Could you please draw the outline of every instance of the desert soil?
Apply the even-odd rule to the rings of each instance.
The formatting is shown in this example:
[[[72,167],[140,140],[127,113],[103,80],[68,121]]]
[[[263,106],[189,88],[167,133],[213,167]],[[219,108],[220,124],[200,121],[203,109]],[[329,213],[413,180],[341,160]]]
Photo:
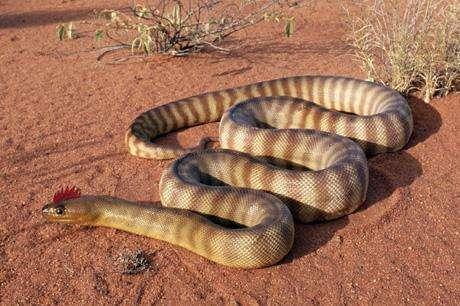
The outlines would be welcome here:
[[[96,61],[98,50],[109,42],[94,43],[90,13],[95,9],[126,7],[132,1],[104,1],[6,0],[0,3],[0,304],[181,304],[187,302],[198,304],[457,304],[460,297],[459,282],[459,141],[460,101],[458,93],[426,104],[416,98],[409,99],[415,122],[414,133],[409,143],[402,151],[370,158],[370,184],[367,201],[358,212],[331,222],[305,225],[297,224],[293,249],[280,264],[267,268],[254,270],[237,270],[220,266],[178,247],[111,229],[48,224],[41,216],[41,208],[62,185],[77,185],[86,194],[105,194],[132,200],[158,201],[158,182],[163,169],[171,163],[139,159],[128,154],[123,141],[125,130],[136,115],[154,106],[191,95],[279,77],[309,74],[341,75],[361,78],[365,77],[353,58],[344,38],[345,30],[338,1],[319,1],[297,14],[297,30],[293,38],[284,38],[281,25],[262,24],[232,37],[225,46],[232,49],[230,55],[214,52],[179,58],[159,56],[112,65],[109,60]],[[117,262],[120,254],[143,250],[151,262],[150,268],[134,275],[123,274]],[[218,135],[215,123],[176,133],[164,140],[188,146],[195,144],[204,135]],[[74,20],[80,38],[59,43],[55,34],[57,24]]]

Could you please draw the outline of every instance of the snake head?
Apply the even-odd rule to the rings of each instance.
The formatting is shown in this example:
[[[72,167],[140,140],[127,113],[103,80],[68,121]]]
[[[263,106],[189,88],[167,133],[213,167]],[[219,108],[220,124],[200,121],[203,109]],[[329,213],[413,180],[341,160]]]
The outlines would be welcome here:
[[[42,209],[42,216],[49,221],[61,223],[88,224],[98,216],[95,216],[91,206],[87,203],[91,201],[91,197],[85,196],[81,196],[81,191],[76,186],[72,187],[61,188],[53,197],[53,201],[45,205]]]

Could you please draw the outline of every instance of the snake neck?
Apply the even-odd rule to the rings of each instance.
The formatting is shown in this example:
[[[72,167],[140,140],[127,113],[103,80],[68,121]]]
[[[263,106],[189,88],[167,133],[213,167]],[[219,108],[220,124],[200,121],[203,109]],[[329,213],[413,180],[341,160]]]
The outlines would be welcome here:
[[[88,217],[86,221],[86,225],[107,227],[117,229],[140,235],[146,236],[157,239],[166,240],[171,242],[170,235],[166,235],[168,227],[171,232],[171,227],[178,222],[173,221],[176,214],[182,214],[176,209],[169,208],[150,203],[132,202],[124,199],[105,196],[92,197],[92,202],[87,205],[91,206],[91,213],[93,217]]]

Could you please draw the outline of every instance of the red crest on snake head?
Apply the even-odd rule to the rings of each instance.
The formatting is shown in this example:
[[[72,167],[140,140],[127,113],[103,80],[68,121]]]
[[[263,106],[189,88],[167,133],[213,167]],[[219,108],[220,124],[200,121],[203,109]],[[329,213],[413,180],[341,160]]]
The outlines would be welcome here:
[[[64,190],[64,186],[58,191],[54,194],[53,198],[53,202],[56,204],[62,201],[78,198],[81,196],[81,190],[75,186],[71,187],[67,186]]]

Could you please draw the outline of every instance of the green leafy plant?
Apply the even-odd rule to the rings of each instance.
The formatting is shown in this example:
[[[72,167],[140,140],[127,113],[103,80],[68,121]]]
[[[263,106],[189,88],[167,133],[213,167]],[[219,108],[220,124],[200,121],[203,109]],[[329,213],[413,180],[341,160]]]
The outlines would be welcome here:
[[[77,37],[76,34],[74,24],[71,22],[67,24],[61,24],[57,26],[56,30],[58,38],[61,41],[65,39],[70,39],[68,40],[74,39]]]
[[[291,17],[286,19],[285,28],[285,34],[287,37],[291,37],[294,33],[294,27],[295,23],[294,22],[294,17]]]
[[[137,49],[138,50],[142,50],[144,53],[149,54],[152,52],[151,46],[153,41],[152,36],[151,38],[150,32],[153,28],[141,23],[137,25],[137,30],[139,34],[139,36],[134,39],[131,44],[131,49],[133,52],[136,47]]]
[[[104,31],[100,29],[97,29],[94,34],[94,37],[96,41],[101,41],[104,37]]]
[[[405,1],[387,0],[372,0],[358,3],[354,8],[346,9],[346,22],[349,28],[349,40],[355,51],[356,57],[367,74],[368,79],[386,84],[404,94],[419,92],[424,101],[428,102],[436,95],[444,96],[449,92],[458,90],[460,71],[460,31],[459,27],[460,13],[458,2],[443,0],[409,0]]]
[[[109,38],[131,48],[132,52],[141,52],[145,54],[160,53],[169,53],[175,55],[182,55],[208,48],[226,51],[217,45],[225,38],[234,33],[264,21],[285,22],[285,34],[289,37],[293,35],[295,25],[293,17],[288,14],[292,9],[302,7],[302,1],[292,2],[285,0],[240,0],[231,5],[221,0],[199,0],[195,1],[159,0],[155,6],[150,6],[138,4],[133,5],[128,12],[113,10],[104,10],[99,14],[106,22],[98,34]]]

